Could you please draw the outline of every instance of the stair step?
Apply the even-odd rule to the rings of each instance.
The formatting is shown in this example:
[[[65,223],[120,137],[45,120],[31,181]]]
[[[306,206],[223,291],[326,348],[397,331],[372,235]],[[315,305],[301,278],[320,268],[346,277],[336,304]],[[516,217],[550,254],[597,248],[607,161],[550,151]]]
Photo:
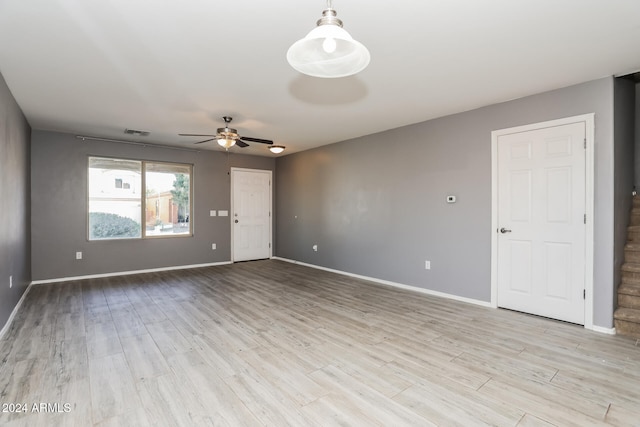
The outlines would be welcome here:
[[[640,263],[624,263],[621,268],[623,270],[621,271],[626,271],[636,273],[640,273]]]
[[[627,227],[627,242],[632,243],[640,243],[640,225],[631,225]]]
[[[629,242],[624,246],[625,251],[635,251],[640,252],[640,243],[635,243]]]
[[[636,339],[640,339],[640,324],[632,322],[628,322],[623,320],[614,320],[614,325],[616,332],[616,334]]]
[[[616,310],[614,314],[614,325],[618,334],[636,338],[640,338],[640,310],[636,309],[622,307]]]
[[[640,242],[636,243],[627,243],[624,248],[624,258],[625,262],[630,263],[640,263]]]
[[[640,283],[625,283],[623,282],[618,288],[618,293],[621,294],[636,296],[640,297]]]
[[[640,310],[640,284],[633,284],[623,283],[618,287],[617,296],[618,308],[628,308]]]
[[[623,281],[627,278],[626,283],[634,283],[634,281],[638,281],[640,284],[640,263],[627,262],[622,265],[621,270]]]
[[[618,308],[628,308],[633,309],[640,310],[640,296],[634,295],[630,295],[618,292]]]
[[[640,327],[640,310],[636,309],[626,308],[622,307],[617,309],[614,314],[614,318],[618,320],[622,320],[637,323],[638,323]]]
[[[625,285],[640,286],[640,278],[627,275],[623,274],[622,278],[621,285]]]
[[[640,225],[640,207],[636,208],[634,208],[631,213],[630,218],[629,225],[633,226]]]
[[[633,251],[625,250],[624,255],[624,259],[625,263],[640,263],[640,251]]]

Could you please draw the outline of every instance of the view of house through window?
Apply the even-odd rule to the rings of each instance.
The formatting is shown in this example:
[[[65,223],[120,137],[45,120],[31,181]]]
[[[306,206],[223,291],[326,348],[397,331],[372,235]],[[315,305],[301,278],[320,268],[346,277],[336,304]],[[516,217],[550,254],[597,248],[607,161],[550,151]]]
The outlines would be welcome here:
[[[192,165],[141,161],[93,157],[89,157],[89,167],[88,234],[90,240],[139,238],[143,237],[191,235],[191,184]]]
[[[146,236],[185,234],[190,234],[190,223],[189,219],[190,207],[190,185],[191,165],[160,163],[145,162],[145,169],[146,196],[145,211]]]

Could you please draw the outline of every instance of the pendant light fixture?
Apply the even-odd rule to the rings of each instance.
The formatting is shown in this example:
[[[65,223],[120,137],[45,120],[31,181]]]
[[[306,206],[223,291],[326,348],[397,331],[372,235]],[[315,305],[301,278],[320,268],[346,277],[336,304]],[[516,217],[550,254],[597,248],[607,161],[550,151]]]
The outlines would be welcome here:
[[[370,55],[368,49],[358,41],[354,40],[348,32],[344,30],[342,21],[336,17],[337,13],[332,7],[332,0],[327,0],[327,8],[322,13],[322,17],[317,22],[317,27],[312,30],[302,39],[294,43],[287,52],[287,59],[290,65],[299,72],[315,77],[328,78],[336,78],[348,76],[355,74],[366,68],[370,61]]]

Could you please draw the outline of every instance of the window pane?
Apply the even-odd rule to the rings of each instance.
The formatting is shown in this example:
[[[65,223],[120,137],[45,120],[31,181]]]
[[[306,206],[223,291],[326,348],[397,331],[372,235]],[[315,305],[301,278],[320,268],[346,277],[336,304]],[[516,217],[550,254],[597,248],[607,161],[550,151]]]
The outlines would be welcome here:
[[[141,162],[138,161],[89,157],[89,240],[110,239],[141,238]]]
[[[145,236],[167,236],[191,234],[190,219],[191,202],[190,197],[190,186],[191,166],[187,165],[147,162],[145,166],[146,200],[145,225]]]

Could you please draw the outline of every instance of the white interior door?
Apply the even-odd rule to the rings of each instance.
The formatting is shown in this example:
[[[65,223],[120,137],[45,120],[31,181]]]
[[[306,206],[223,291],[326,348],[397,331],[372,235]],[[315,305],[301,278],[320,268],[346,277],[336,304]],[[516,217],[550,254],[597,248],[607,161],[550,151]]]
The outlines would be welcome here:
[[[233,262],[271,258],[271,171],[239,169],[232,168],[231,172],[232,196],[232,232]]]
[[[574,123],[502,135],[497,138],[498,185],[497,252],[497,306],[580,324],[585,323],[585,282],[586,214],[585,155],[586,127],[584,122]]]

